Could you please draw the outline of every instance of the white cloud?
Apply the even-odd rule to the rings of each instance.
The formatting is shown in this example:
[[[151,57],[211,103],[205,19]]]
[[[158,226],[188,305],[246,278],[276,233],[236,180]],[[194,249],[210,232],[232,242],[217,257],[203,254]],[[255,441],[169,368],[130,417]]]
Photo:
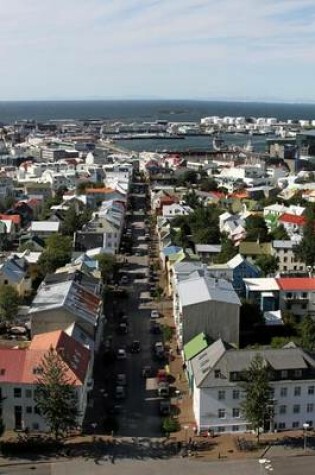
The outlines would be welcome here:
[[[203,75],[211,76],[214,87],[217,79],[212,73],[214,63],[228,74],[247,65],[258,68],[271,68],[292,61],[297,69],[313,60],[315,55],[312,46],[315,35],[315,16],[311,14],[315,9],[314,0],[10,0],[0,0],[0,59],[9,69],[8,77],[0,77],[0,86],[3,91],[10,82],[10,76],[24,72],[24,80],[20,87],[26,91],[32,90],[32,85],[44,76],[48,87],[53,87],[54,81],[59,82],[58,74],[73,80],[85,92],[85,83],[94,74],[107,77],[112,71],[125,77],[125,83],[128,90],[128,76],[141,76],[145,70],[147,92],[151,93],[147,68],[152,68],[152,86],[156,87],[153,75],[159,69],[179,69],[196,80],[196,73],[189,70],[193,67]],[[169,95],[175,91],[175,80],[172,76]],[[115,84],[109,82],[116,96]]]

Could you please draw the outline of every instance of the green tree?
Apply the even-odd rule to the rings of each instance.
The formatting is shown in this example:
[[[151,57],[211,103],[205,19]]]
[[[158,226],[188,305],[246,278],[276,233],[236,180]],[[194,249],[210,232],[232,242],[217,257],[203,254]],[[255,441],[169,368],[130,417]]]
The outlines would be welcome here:
[[[305,349],[311,351],[313,351],[315,347],[315,323],[313,319],[309,316],[306,316],[300,325],[300,345]]]
[[[303,237],[300,243],[295,247],[294,251],[297,258],[308,266],[315,266],[315,223],[315,206],[313,203],[308,209],[306,213],[306,223],[303,230]]]
[[[37,379],[37,383],[34,398],[40,413],[47,423],[56,440],[63,436],[65,432],[77,426],[77,418],[79,414],[77,404],[77,396],[75,388],[75,382],[69,378],[68,369],[61,357],[52,347],[49,352],[44,356],[40,366],[41,372]]]
[[[111,254],[107,254],[103,253],[104,254],[100,254],[95,258],[98,260],[100,273],[101,273],[101,276],[103,283],[106,283],[113,278],[118,270],[118,264],[115,256]]]
[[[195,209],[201,206],[200,200],[195,191],[194,189],[193,191],[192,191],[188,193],[183,196],[183,199],[186,205],[191,207],[191,208]]]
[[[168,417],[163,420],[163,428],[164,432],[168,434],[172,432],[176,432],[180,430],[180,426],[178,421],[175,419],[171,417]]]
[[[284,346],[292,341],[294,341],[294,337],[292,340],[292,337],[273,337],[271,340],[271,348],[275,349],[279,349],[284,347]]]
[[[236,255],[238,254],[238,251],[231,240],[226,236],[228,235],[223,234],[221,238],[221,251],[215,259],[216,263],[226,263]]]
[[[19,300],[19,296],[15,288],[10,285],[6,285],[2,284],[4,285],[0,285],[0,319],[3,321],[7,321],[11,322],[16,316],[18,310]]]
[[[47,238],[46,243],[46,247],[40,257],[39,262],[39,267],[43,275],[54,272],[58,268],[63,266],[70,261],[71,257],[72,247],[72,241],[70,237],[66,236],[56,233]]]
[[[266,242],[270,240],[268,235],[268,231],[267,226],[263,217],[258,215],[251,215],[246,218],[245,223],[246,233],[246,241],[254,242],[257,241],[262,242]]]
[[[196,171],[192,170],[188,170],[178,177],[177,181],[177,185],[180,186],[196,184],[198,181],[198,174]]]
[[[286,230],[282,223],[279,226],[270,233],[270,236],[272,240],[290,240],[290,239]]]
[[[271,255],[267,255],[261,254],[263,255],[258,256],[255,262],[255,263],[261,270],[264,276],[272,275],[276,273],[278,269],[278,265],[279,261],[278,257]]]
[[[269,382],[268,370],[264,361],[261,355],[257,353],[252,360],[249,367],[244,374],[244,381],[242,382],[242,386],[244,393],[244,398],[241,406],[241,410],[246,420],[250,423],[252,427],[257,433],[257,439],[259,444],[259,430],[264,427],[265,424],[272,409],[270,396],[271,390]]]
[[[207,178],[203,178],[200,183],[200,190],[205,192],[216,191],[218,190],[218,186],[216,182],[213,177],[209,177]]]
[[[71,236],[85,224],[91,219],[91,210],[86,210],[82,212],[77,212],[74,204],[66,211],[62,225],[62,230],[63,234]]]

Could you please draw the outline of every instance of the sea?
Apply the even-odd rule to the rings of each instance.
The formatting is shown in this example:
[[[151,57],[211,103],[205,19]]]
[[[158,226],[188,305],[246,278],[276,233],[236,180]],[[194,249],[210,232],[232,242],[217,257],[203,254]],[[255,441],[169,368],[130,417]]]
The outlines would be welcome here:
[[[97,100],[87,101],[38,101],[0,102],[0,123],[7,124],[19,120],[28,120],[43,121],[68,119],[76,120],[99,119],[112,121],[137,122],[162,120],[175,121],[199,121],[203,117],[215,115],[220,116],[275,117],[280,120],[293,119],[315,119],[315,104],[288,103],[239,102],[225,101],[145,100]],[[137,151],[155,151],[170,150],[174,151],[193,150],[210,150],[212,138],[191,136],[179,140],[149,139],[118,141],[121,146]],[[249,137],[228,134],[223,137],[228,145],[245,145]],[[254,136],[250,138],[256,151],[261,151],[265,149],[266,138]]]

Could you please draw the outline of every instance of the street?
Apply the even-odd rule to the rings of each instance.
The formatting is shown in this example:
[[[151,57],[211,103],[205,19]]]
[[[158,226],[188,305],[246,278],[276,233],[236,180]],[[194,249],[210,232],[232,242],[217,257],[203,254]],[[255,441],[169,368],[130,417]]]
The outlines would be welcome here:
[[[266,475],[269,471],[263,471],[257,459],[211,462],[195,461],[184,459],[156,460],[157,461],[147,460],[141,461],[116,459],[114,462],[101,460],[95,461],[81,459],[78,459],[67,462],[59,462],[46,464],[14,466],[0,468],[0,475],[25,475],[33,472],[39,475],[94,475],[103,474],[112,475],[116,474],[123,475],[158,475],[175,472],[185,475],[189,475],[193,473],[200,475]],[[303,473],[303,475],[314,475],[315,458],[311,456],[297,457],[276,458],[270,462],[275,475],[295,475],[299,473]]]
[[[108,321],[103,339],[108,342],[113,351],[120,349],[126,350],[126,359],[116,359],[112,361],[105,361],[102,352],[96,356],[94,376],[94,388],[86,419],[85,427],[96,434],[104,433],[103,422],[110,412],[118,423],[118,428],[114,431],[116,436],[127,437],[161,437],[162,418],[159,413],[159,399],[156,392],[150,394],[145,390],[146,380],[142,375],[142,369],[146,366],[151,366],[155,371],[166,363],[154,361],[152,353],[152,345],[157,341],[163,340],[163,335],[157,335],[150,333],[150,312],[155,305],[153,301],[143,303],[140,299],[140,295],[148,292],[148,282],[149,268],[147,244],[145,237],[145,219],[149,216],[145,215],[145,193],[132,196],[135,212],[127,217],[126,227],[131,230],[132,243],[132,253],[128,257],[122,256],[123,261],[120,270],[126,280],[124,287],[128,294],[128,299],[105,301],[106,314]],[[115,396],[115,379],[117,374],[125,374],[127,382],[125,389],[125,396],[118,400]],[[126,334],[118,334],[117,329],[122,313],[128,323]],[[129,348],[134,339],[140,341],[141,349],[140,353],[130,353]],[[127,259],[128,263],[123,263]]]

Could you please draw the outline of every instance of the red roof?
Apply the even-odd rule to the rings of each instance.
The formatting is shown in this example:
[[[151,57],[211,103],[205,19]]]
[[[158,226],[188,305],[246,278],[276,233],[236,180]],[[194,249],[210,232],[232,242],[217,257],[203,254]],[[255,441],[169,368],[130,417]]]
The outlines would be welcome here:
[[[0,220],[9,220],[13,222],[14,224],[19,225],[21,224],[21,216],[17,214],[18,215],[12,215],[0,214]]]
[[[114,192],[115,191],[111,188],[108,188],[105,187],[101,188],[88,188],[84,191],[88,194],[95,194],[99,193],[102,194],[106,194]]]
[[[280,289],[286,291],[315,291],[315,278],[312,278],[303,277],[299,278],[280,278],[276,279]]]
[[[62,331],[56,331],[35,336],[29,347],[24,349],[6,348],[0,348],[0,383],[34,384],[37,380],[38,376],[36,370],[41,364],[44,356],[51,347],[57,350],[66,365],[68,369],[68,377],[78,386],[82,385],[87,374],[89,364],[90,354],[89,350],[82,346],[82,345]]]
[[[279,217],[279,221],[284,223],[295,224],[298,226],[302,226],[306,224],[305,223],[306,221],[304,216],[299,216],[287,213],[285,213]]]

